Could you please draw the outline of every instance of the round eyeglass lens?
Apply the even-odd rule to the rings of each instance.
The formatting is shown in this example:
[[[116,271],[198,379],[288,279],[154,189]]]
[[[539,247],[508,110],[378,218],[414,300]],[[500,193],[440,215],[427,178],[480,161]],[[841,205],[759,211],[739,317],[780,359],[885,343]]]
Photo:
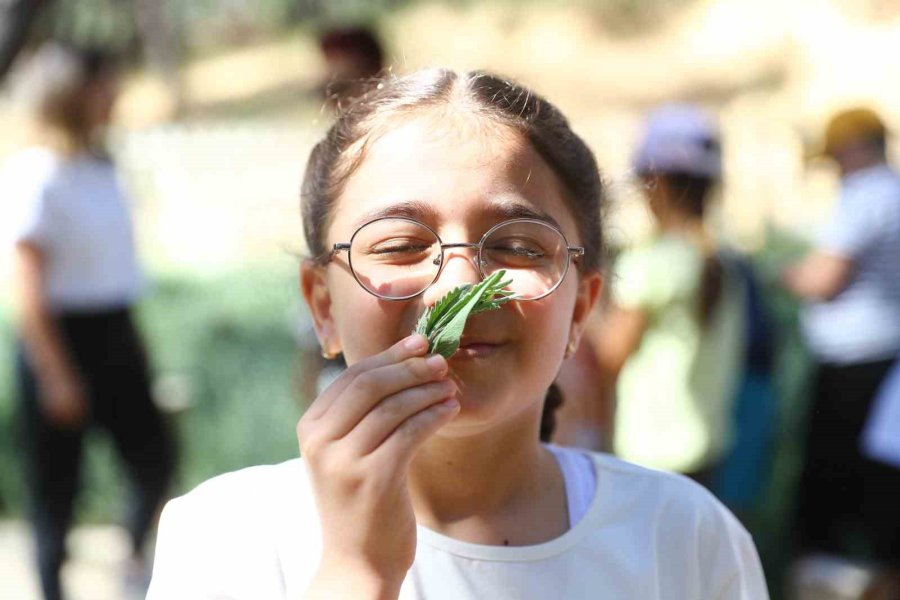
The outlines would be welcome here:
[[[439,270],[441,250],[438,238],[431,230],[419,223],[401,218],[385,218],[367,224],[358,230],[351,240],[350,264],[356,278],[363,287],[375,295],[387,299],[402,299],[414,296],[425,290],[434,280]]]
[[[522,299],[534,299],[542,297],[555,289],[564,277],[568,266],[568,252],[566,240],[559,231],[550,225],[539,221],[517,220],[502,224],[490,232],[484,240],[481,257],[483,273],[485,277],[502,269],[506,271],[506,278],[512,280],[508,288]]]

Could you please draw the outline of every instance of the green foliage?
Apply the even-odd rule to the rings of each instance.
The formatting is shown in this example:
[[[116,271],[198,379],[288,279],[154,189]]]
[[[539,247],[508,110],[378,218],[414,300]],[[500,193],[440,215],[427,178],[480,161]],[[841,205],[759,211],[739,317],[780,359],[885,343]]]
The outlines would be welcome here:
[[[12,506],[17,506],[21,503],[22,493],[21,479],[16,459],[15,447],[19,438],[15,428],[15,407],[12,397],[12,382],[14,366],[14,349],[8,312],[0,309],[0,357],[0,513],[4,512]]]
[[[770,226],[767,230],[764,246],[752,257],[752,265],[761,287],[761,294],[776,333],[773,380],[778,406],[777,424],[770,463],[769,484],[760,506],[746,523],[753,536],[763,562],[774,600],[780,596],[794,550],[785,539],[784,532],[790,530],[793,505],[799,472],[802,466],[804,433],[809,395],[808,383],[810,379],[812,362],[801,336],[800,327],[800,302],[784,290],[780,283],[780,274],[783,268],[799,259],[810,249],[807,243],[786,232]]]
[[[40,20],[40,28],[47,37],[66,40],[82,45],[99,46],[121,50],[126,49],[134,38],[137,30],[134,18],[132,3],[113,0],[58,0],[50,5],[50,9],[45,12]]]
[[[292,391],[296,357],[296,344],[293,332],[302,310],[298,303],[294,277],[285,269],[235,271],[203,281],[174,275],[161,278],[137,313],[157,375],[174,375],[189,384],[191,404],[186,410],[168,416],[177,434],[180,455],[179,468],[174,493],[180,493],[217,474],[255,464],[279,462],[298,456],[294,427],[301,411]],[[24,508],[21,478],[21,461],[12,436],[15,425],[11,361],[13,348],[9,319],[0,313],[0,500],[0,512],[20,514]],[[83,489],[78,508],[80,519],[107,520],[117,517],[124,497],[125,481],[114,450],[105,435],[98,431],[87,437]]]

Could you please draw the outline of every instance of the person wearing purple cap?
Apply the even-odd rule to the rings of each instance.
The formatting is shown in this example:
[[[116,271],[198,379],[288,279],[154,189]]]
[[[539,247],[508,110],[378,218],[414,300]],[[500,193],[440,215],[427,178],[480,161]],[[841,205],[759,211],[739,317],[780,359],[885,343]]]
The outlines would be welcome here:
[[[598,338],[598,359],[609,381],[614,381],[617,402],[613,450],[626,460],[651,467],[688,474],[709,487],[714,470],[724,457],[730,443],[732,400],[741,371],[744,323],[744,296],[739,279],[719,256],[717,244],[705,229],[703,220],[711,193],[721,174],[721,154],[715,121],[704,112],[692,106],[672,105],[655,110],[648,118],[634,158],[634,166],[656,224],[655,232],[649,240],[624,251],[614,270],[612,305]]]

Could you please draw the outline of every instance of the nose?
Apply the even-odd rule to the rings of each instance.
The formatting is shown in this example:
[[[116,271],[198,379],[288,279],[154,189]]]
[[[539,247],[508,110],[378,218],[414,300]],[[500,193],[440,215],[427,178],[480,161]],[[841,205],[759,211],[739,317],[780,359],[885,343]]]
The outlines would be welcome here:
[[[443,262],[440,266],[440,272],[436,281],[424,292],[423,299],[427,307],[434,306],[440,298],[456,287],[465,284],[476,284],[481,280],[480,271],[477,263],[478,259],[477,248],[446,248],[443,253]]]

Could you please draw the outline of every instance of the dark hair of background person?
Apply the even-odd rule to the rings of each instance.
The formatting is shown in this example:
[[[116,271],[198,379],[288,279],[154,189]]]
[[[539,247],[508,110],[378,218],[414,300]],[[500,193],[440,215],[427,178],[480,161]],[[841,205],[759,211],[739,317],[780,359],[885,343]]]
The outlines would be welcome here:
[[[711,190],[716,182],[707,177],[684,173],[674,172],[659,174],[666,182],[671,191],[672,201],[678,210],[692,218],[702,221],[705,215]],[[723,292],[723,265],[715,253],[709,253],[705,258],[700,280],[699,315],[701,325],[706,326],[710,323],[711,318]]]
[[[599,270],[603,253],[602,224],[604,192],[595,157],[583,140],[573,131],[564,115],[547,100],[513,81],[482,71],[460,73],[445,69],[428,69],[400,77],[389,76],[371,86],[368,91],[344,108],[324,138],[311,152],[301,187],[301,208],[306,239],[311,256],[321,262],[328,254],[324,239],[335,205],[345,183],[365,158],[366,142],[379,134],[392,122],[416,113],[449,106],[510,129],[522,135],[551,167],[565,187],[567,204],[574,214],[585,253],[578,264],[580,269]],[[561,394],[554,383],[545,402],[542,430],[548,437],[552,430],[554,409],[561,404]]]
[[[319,42],[320,49],[323,55],[328,56],[339,54],[352,55],[360,65],[366,67],[366,76],[375,77],[383,67],[384,56],[380,43],[370,29],[363,27],[331,28],[320,35]]]
[[[68,154],[88,149],[99,142],[94,137],[94,125],[88,115],[90,108],[84,101],[84,94],[88,87],[100,78],[114,74],[118,68],[118,62],[113,54],[98,48],[80,48],[60,42],[49,42],[42,45],[28,61],[16,85],[18,95],[25,105],[37,129],[35,135],[56,150]]]
[[[380,76],[384,66],[384,55],[381,44],[374,31],[366,27],[343,27],[329,29],[320,35],[319,44],[326,68],[326,78],[321,88],[327,105],[340,111],[342,107],[365,92],[370,81]]]

